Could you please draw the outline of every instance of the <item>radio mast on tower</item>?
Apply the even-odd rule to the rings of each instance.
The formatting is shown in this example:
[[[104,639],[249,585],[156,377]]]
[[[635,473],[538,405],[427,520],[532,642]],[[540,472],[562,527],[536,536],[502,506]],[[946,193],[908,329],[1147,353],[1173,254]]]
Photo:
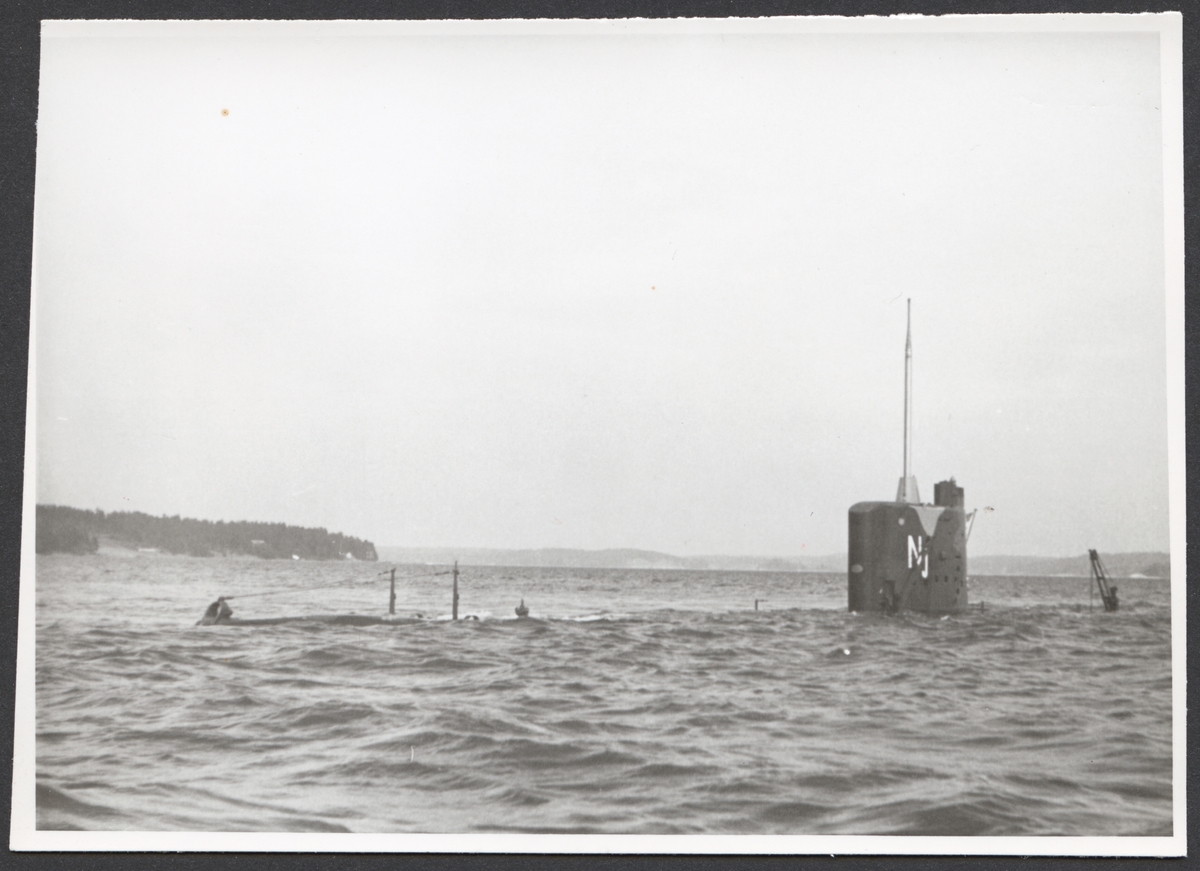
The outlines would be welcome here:
[[[912,449],[911,416],[912,388],[911,299],[907,299],[907,323],[905,353],[904,420],[903,455],[903,473],[898,486],[896,501],[907,503],[920,503],[916,478],[912,473],[911,453]]]

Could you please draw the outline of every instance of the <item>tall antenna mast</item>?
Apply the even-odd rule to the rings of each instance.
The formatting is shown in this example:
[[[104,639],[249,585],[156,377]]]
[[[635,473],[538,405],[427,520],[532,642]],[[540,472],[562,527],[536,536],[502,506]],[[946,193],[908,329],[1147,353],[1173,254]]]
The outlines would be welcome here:
[[[911,299],[907,299],[907,321],[905,353],[904,418],[904,438],[903,475],[900,480],[896,498],[898,502],[920,503],[916,479],[912,474],[911,452],[912,448],[911,419],[912,383],[911,305]]]
[[[904,439],[903,476],[906,480],[910,476],[911,462],[911,406],[912,384],[912,354],[911,331],[911,299],[907,299],[907,317],[905,355],[904,417]]]

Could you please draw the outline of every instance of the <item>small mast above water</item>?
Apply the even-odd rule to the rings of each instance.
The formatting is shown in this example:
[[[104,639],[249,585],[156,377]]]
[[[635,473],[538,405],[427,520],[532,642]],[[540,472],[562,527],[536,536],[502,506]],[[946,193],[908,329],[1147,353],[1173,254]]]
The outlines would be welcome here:
[[[905,352],[904,379],[904,424],[903,447],[903,473],[898,485],[896,502],[919,504],[920,500],[916,478],[912,473],[912,429],[911,414],[912,392],[912,348],[911,325],[911,299],[907,299],[907,322]]]

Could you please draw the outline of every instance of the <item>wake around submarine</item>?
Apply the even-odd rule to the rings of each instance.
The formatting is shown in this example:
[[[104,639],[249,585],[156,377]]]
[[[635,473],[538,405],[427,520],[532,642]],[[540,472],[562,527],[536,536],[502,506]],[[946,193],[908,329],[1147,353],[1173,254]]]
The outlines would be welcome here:
[[[911,303],[909,299],[905,357],[904,463],[895,501],[862,501],[849,508],[848,605],[850,612],[894,612],[904,610],[935,614],[958,613],[968,608],[966,545],[976,512],[967,515],[964,509],[964,490],[951,478],[934,485],[934,504],[921,503],[916,478],[911,473],[911,391],[912,379]]]

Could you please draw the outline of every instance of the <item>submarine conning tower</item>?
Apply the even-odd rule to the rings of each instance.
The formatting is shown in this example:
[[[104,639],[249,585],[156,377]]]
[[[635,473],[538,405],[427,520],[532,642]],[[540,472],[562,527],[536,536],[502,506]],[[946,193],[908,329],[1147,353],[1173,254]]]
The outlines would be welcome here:
[[[953,613],[966,609],[968,601],[966,570],[967,518],[964,507],[964,491],[952,477],[934,485],[934,504],[920,503],[916,478],[911,472],[911,304],[909,300],[909,324],[906,338],[905,370],[904,466],[895,501],[858,502],[849,509],[848,606],[850,611],[886,611],[909,610],[928,613]]]
[[[853,505],[849,510],[848,603],[850,611],[887,611],[908,610],[932,613],[950,613],[965,610],[968,601],[966,575],[966,517],[963,505],[963,490],[952,478],[935,484],[935,503],[931,505],[905,502],[863,502]]]

